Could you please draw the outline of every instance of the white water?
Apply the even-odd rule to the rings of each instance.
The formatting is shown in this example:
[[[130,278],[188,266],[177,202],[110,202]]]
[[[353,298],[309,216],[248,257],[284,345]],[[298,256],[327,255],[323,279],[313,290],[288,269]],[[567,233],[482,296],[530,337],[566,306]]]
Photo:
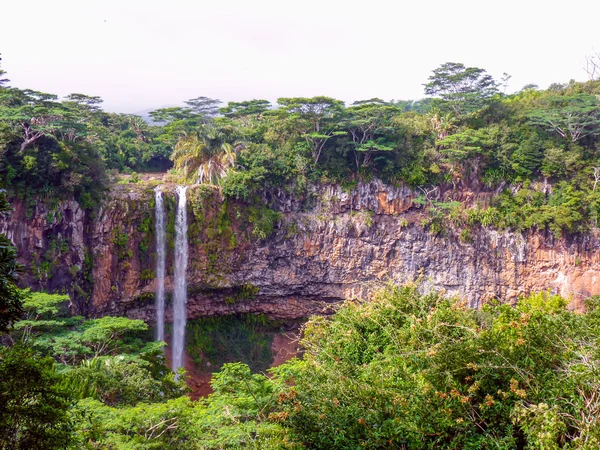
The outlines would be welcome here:
[[[186,274],[188,258],[187,223],[186,194],[187,186],[177,186],[178,202],[175,225],[175,256],[174,279],[173,306],[173,326],[172,349],[172,368],[174,372],[183,365],[183,358],[186,318],[187,286],[186,279]]]
[[[156,278],[157,285],[156,288],[156,339],[159,341],[164,341],[164,322],[165,300],[165,271],[166,249],[166,235],[165,228],[164,205],[162,194],[159,186],[155,190],[155,218],[156,240],[157,257]]]

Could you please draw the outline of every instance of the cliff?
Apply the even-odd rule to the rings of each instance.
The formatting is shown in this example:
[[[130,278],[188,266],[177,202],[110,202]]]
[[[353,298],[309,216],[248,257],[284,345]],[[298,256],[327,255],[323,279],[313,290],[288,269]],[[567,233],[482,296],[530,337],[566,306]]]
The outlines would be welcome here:
[[[313,313],[330,313],[341,299],[366,296],[383,283],[419,281],[423,289],[438,289],[462,297],[475,307],[494,297],[510,302],[529,292],[549,289],[570,298],[574,307],[580,307],[584,297],[600,293],[599,237],[597,233],[558,239],[547,233],[534,232],[522,234],[479,228],[471,233],[470,243],[459,240],[460,231],[449,227],[436,236],[422,227],[423,211],[412,203],[417,194],[410,189],[391,187],[376,181],[365,183],[348,192],[337,186],[318,187],[301,196],[282,192],[262,199],[269,209],[221,199],[216,191],[203,187],[191,188],[188,202],[190,257],[188,269],[189,318],[242,312],[263,313],[277,319],[303,318]],[[0,228],[18,248],[20,261],[25,267],[21,283],[35,288],[71,292],[74,297],[73,310],[86,315],[121,314],[153,322],[155,253],[153,189],[147,186],[116,185],[95,212],[83,211],[75,201],[59,202],[50,207],[40,203],[28,204],[15,199],[12,217],[0,223]],[[166,187],[168,251],[167,293],[171,288],[175,198],[173,189]],[[450,198],[468,203],[489,202],[490,192],[450,191],[438,193],[439,199]]]

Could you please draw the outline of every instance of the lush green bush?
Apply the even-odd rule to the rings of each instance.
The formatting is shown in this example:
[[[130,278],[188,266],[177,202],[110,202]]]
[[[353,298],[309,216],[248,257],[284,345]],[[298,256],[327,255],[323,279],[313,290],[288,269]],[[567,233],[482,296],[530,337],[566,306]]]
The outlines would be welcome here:
[[[56,372],[54,359],[46,357],[41,357],[25,345],[18,344],[10,348],[0,346],[0,449],[64,449],[72,440],[72,430],[68,412],[72,404],[72,398],[69,392],[61,386],[60,377]]]
[[[280,213],[262,205],[261,207],[253,207],[249,208],[249,213],[248,220],[253,226],[252,235],[261,240],[265,239],[274,233],[277,224],[281,217]]]
[[[215,392],[207,398],[193,403],[186,396],[160,403],[140,403],[133,407],[113,408],[91,399],[81,400],[72,411],[75,424],[77,448],[160,449],[200,448],[209,450],[246,448],[259,450],[292,449],[301,448],[289,438],[287,430],[279,424],[268,421],[267,417],[276,405],[278,386],[265,375],[252,374],[248,366],[241,364],[227,364],[214,377],[211,384]]]
[[[594,412],[598,405],[595,393],[600,385],[600,378],[595,370],[598,363],[599,316],[596,307],[585,314],[569,312],[562,298],[546,294],[536,294],[521,300],[517,306],[489,306],[480,311],[474,310],[457,301],[443,298],[436,294],[420,296],[414,287],[388,288],[367,304],[349,303],[331,319],[315,318],[305,329],[304,344],[307,350],[304,360],[290,366],[294,386],[281,396],[285,414],[278,416],[308,448],[506,448],[596,448],[600,442],[600,424]]]

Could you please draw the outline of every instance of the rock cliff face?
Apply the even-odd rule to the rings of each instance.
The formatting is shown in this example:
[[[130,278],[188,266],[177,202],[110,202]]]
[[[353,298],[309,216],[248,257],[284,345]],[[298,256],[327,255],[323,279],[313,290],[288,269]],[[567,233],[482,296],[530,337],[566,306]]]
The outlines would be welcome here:
[[[460,230],[448,229],[436,237],[421,226],[422,210],[413,206],[414,190],[386,186],[379,182],[370,182],[348,192],[334,186],[315,188],[311,195],[300,197],[283,193],[262,199],[281,216],[269,216],[269,210],[221,200],[216,192],[201,187],[191,188],[188,207],[190,253],[188,314],[190,318],[245,312],[266,314],[277,319],[301,318],[314,313],[330,313],[343,298],[366,297],[382,283],[418,281],[423,289],[442,289],[450,295],[459,295],[475,307],[495,297],[511,302],[529,292],[549,289],[572,299],[573,307],[580,307],[582,299],[600,292],[600,238],[597,233],[560,239],[544,233],[518,234],[483,228],[471,233],[472,241],[466,244],[458,238]],[[15,201],[12,217],[0,223],[0,232],[6,233],[18,248],[20,261],[25,267],[22,283],[35,288],[71,292],[75,300],[72,307],[79,313],[92,315],[123,314],[152,322],[154,317],[154,274],[155,266],[154,205],[152,188],[116,186],[96,212],[84,212],[75,201],[62,202],[52,208]],[[167,293],[172,283],[174,192],[167,186],[165,195],[167,212],[168,256]],[[453,192],[437,193],[438,198],[450,198],[468,203],[489,201],[490,193],[465,191]]]

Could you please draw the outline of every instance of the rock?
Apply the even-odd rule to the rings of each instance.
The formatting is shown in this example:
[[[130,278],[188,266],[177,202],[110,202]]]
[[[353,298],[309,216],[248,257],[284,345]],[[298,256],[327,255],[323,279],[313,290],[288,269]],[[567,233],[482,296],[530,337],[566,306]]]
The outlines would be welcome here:
[[[551,234],[536,232],[522,234],[483,228],[472,232],[472,243],[466,244],[458,239],[459,230],[448,229],[444,236],[434,236],[420,226],[423,212],[411,205],[417,193],[405,187],[391,187],[377,181],[360,184],[349,193],[338,186],[312,187],[305,198],[279,191],[263,199],[281,213],[281,220],[271,236],[261,242],[252,235],[243,204],[230,201],[224,206],[217,192],[189,208],[190,245],[188,317],[242,313],[265,314],[283,320],[305,317],[312,314],[330,314],[344,298],[366,297],[386,283],[418,282],[422,290],[438,289],[465,299],[475,308],[494,298],[510,302],[533,291],[549,290],[570,298],[573,308],[581,308],[583,298],[600,293],[599,237],[597,229],[586,235],[556,239]],[[12,218],[0,222],[0,232],[5,232],[19,249],[19,261],[26,266],[21,283],[37,289],[69,290],[76,298],[76,312],[89,315],[122,314],[152,322],[154,318],[155,239],[153,235],[154,212],[151,206],[153,195],[152,189],[127,190],[117,186],[94,214],[82,210],[75,201],[64,201],[52,212],[40,204],[28,215],[26,205],[15,199]],[[436,199],[488,203],[493,193],[463,190],[456,192],[435,192]],[[173,215],[174,202],[170,187],[165,195],[168,212]],[[167,269],[167,302],[172,285],[172,270]],[[173,254],[172,246],[168,247],[167,267],[172,268]],[[251,294],[240,295],[244,286],[251,286]]]

